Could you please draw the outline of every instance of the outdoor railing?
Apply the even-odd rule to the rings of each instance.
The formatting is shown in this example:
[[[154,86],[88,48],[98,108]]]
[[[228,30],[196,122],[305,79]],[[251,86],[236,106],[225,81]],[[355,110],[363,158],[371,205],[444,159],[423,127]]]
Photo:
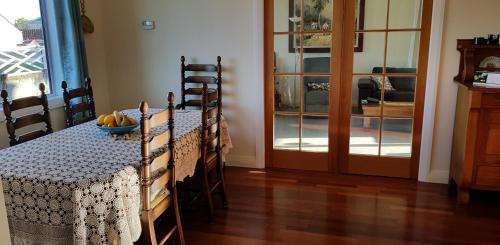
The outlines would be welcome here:
[[[38,45],[34,47],[20,47],[16,50],[0,51],[0,73],[3,79],[0,79],[0,83],[1,89],[5,89],[8,91],[11,98],[18,98],[35,95],[39,95],[38,86],[41,83],[49,84],[48,71],[46,67],[45,54],[45,50],[43,46]],[[50,93],[50,86],[46,86],[47,93]]]

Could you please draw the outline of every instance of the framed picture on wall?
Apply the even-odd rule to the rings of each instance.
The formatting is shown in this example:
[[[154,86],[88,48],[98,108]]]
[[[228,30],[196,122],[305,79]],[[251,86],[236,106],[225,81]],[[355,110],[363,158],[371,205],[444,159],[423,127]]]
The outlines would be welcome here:
[[[303,38],[304,53],[329,53],[331,44],[332,15],[330,14],[333,12],[332,8],[333,0],[289,0],[289,32],[300,32],[301,28],[306,32],[319,32],[317,33],[304,33]],[[356,18],[355,20],[356,30],[364,29],[365,0],[356,0]],[[300,35],[289,35],[289,52],[294,53],[300,51]],[[354,47],[354,52],[363,52],[363,33],[356,33]],[[301,11],[301,6],[303,3],[303,11]],[[303,14],[303,18],[299,18]]]

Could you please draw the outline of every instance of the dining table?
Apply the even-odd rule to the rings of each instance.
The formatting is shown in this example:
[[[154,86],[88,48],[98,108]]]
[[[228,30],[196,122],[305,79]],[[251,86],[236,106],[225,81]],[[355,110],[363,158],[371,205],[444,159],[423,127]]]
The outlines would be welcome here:
[[[141,207],[139,169],[141,163],[140,132],[138,128],[128,135],[112,137],[98,128],[95,120],[90,122],[64,129],[28,142],[0,150],[0,175],[12,244],[131,244],[139,238],[141,233],[140,214]],[[193,176],[200,154],[201,110],[174,110],[175,162],[175,176],[177,181],[182,181],[189,176]],[[227,124],[224,117],[221,122],[221,142],[223,155],[227,154],[232,146]],[[130,117],[140,119],[140,113],[137,108],[121,111]],[[151,130],[151,134],[155,135],[168,128],[166,124]],[[149,113],[157,113],[162,109],[151,109]]]

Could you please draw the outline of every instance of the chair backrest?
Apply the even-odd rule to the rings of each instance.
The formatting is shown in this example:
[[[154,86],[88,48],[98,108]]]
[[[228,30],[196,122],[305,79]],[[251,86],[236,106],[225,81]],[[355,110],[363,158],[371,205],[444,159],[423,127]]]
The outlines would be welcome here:
[[[67,127],[70,127],[86,122],[96,119],[95,106],[93,96],[93,92],[91,84],[91,79],[87,77],[85,80],[85,86],[82,88],[73,89],[68,91],[68,86],[65,80],[62,82],[63,94],[65,104],[66,118],[66,123]]]
[[[140,106],[141,116],[141,152],[142,156],[141,173],[141,181],[142,209],[144,213],[153,210],[158,216],[170,206],[167,200],[168,193],[167,190],[171,192],[175,186],[174,155],[174,121],[173,117],[174,109],[173,105],[174,97],[173,93],[169,93],[168,98],[168,108],[158,113],[152,115],[148,115],[149,107],[147,103],[143,101]],[[150,130],[154,128],[168,123],[168,129],[154,136],[150,135]]]
[[[415,68],[395,67],[386,67],[386,71],[389,75],[388,77],[391,84],[395,90],[400,91],[409,91],[413,92],[415,91],[416,79],[414,76],[390,76],[390,74],[413,74],[417,73]],[[375,67],[372,69],[372,73],[382,73],[383,71],[383,67]]]
[[[220,134],[220,129],[221,115],[222,113],[220,104],[213,102],[217,102],[212,98],[208,95],[208,88],[207,84],[203,84],[202,93],[202,127],[201,142],[201,146],[202,162],[206,157],[207,153],[215,151],[218,154],[220,154],[221,143]]]
[[[304,58],[304,72],[311,73],[329,73],[330,71],[330,57],[310,57],[308,58]]]
[[[38,87],[41,92],[41,97],[34,96],[13,100],[10,102],[7,100],[8,94],[6,90],[1,90],[1,96],[3,99],[3,108],[6,119],[6,125],[10,140],[10,145],[12,146],[37,138],[44,136],[53,132],[50,119],[50,115],[48,105],[47,96],[45,93],[45,85],[41,82]],[[12,112],[36,106],[42,106],[43,110],[43,114],[37,113],[26,115],[16,118],[12,118]],[[45,123],[46,127],[46,130],[39,130],[30,132],[16,137],[16,130],[25,127],[39,123]]]
[[[209,96],[213,98],[218,98],[216,102],[221,104],[222,92],[222,74],[221,57],[217,56],[217,64],[185,64],[185,57],[181,56],[181,104],[177,107],[180,109],[186,109],[186,107],[201,107],[201,102],[202,88],[199,87],[200,84],[207,84],[210,86],[215,86],[215,88],[208,89]],[[190,74],[195,72],[199,72],[210,73],[208,74],[200,75]],[[188,99],[187,96],[196,97]]]

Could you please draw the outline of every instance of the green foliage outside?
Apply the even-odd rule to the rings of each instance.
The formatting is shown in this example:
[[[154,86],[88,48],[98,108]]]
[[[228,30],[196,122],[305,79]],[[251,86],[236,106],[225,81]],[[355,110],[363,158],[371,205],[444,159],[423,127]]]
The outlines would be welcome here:
[[[30,22],[29,20],[23,17],[21,18],[16,19],[14,25],[17,29],[21,29],[27,24]]]

